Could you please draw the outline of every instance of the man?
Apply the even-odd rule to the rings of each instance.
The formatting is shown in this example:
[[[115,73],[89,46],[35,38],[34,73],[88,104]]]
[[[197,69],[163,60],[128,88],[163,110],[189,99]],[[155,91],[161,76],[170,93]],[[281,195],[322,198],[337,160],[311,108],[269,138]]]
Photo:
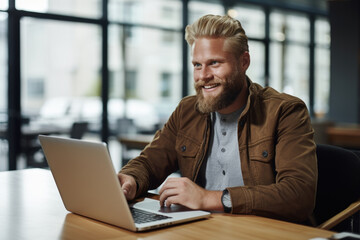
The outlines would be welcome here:
[[[181,204],[193,209],[200,209],[212,211],[222,211],[241,214],[253,214],[297,222],[305,221],[311,214],[314,207],[317,178],[317,167],[313,132],[308,112],[304,103],[299,99],[286,94],[281,94],[270,88],[264,88],[250,81],[246,74],[250,61],[246,34],[239,21],[227,16],[206,15],[187,27],[185,37],[191,49],[196,96],[185,97],[178,106],[162,129],[156,133],[153,140],[138,157],[130,161],[118,175],[128,201],[133,199],[160,185],[170,173],[180,170],[182,178],[169,178],[160,189],[160,205]]]

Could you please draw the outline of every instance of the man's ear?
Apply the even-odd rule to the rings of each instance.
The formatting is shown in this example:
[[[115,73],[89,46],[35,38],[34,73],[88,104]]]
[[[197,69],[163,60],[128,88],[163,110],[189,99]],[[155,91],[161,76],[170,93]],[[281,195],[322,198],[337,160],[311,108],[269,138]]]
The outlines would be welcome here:
[[[250,64],[250,56],[248,51],[245,51],[242,55],[241,53],[240,60],[240,66],[242,70],[246,71]]]

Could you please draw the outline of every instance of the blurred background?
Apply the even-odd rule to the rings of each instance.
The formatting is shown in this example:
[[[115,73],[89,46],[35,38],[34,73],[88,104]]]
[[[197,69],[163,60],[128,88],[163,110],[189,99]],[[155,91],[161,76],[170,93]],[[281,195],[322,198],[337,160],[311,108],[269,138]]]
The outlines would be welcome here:
[[[278,0],[228,0],[51,0],[0,0],[0,171],[34,167],[46,167],[37,139],[38,134],[51,134],[107,142],[115,165],[118,170],[130,156],[132,147],[138,151],[166,121],[182,97],[194,94],[190,53],[184,38],[184,27],[204,14],[228,14],[240,20],[249,38],[251,61],[248,75],[253,81],[299,97],[306,103],[319,133],[319,141],[328,141],[327,128],[338,123],[356,125],[359,121],[359,75],[355,75],[344,94],[351,97],[342,103],[338,101],[337,93],[344,90],[332,82],[332,76],[341,73],[332,69],[333,64],[331,56],[342,47],[348,47],[339,41],[334,47],[332,17],[339,20],[337,2],[348,2],[352,3],[342,15],[355,22],[354,28],[359,29],[358,6],[357,1],[295,0],[288,1]],[[135,136],[138,144],[134,146],[125,141],[127,136]],[[351,49],[346,56],[357,55],[359,41]],[[345,59],[340,60],[346,69],[350,65]],[[355,58],[353,64],[357,70],[360,62]],[[356,10],[353,17],[351,8]],[[354,34],[359,38],[357,29]]]

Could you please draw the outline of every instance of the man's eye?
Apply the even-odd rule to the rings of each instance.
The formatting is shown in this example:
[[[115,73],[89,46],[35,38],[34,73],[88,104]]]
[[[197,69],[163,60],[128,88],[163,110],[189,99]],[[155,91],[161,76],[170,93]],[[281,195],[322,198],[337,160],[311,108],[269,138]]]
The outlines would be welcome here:
[[[211,65],[215,65],[218,64],[218,61],[213,61],[212,60]]]
[[[201,64],[195,63],[193,64],[194,68],[197,68],[201,67]]]

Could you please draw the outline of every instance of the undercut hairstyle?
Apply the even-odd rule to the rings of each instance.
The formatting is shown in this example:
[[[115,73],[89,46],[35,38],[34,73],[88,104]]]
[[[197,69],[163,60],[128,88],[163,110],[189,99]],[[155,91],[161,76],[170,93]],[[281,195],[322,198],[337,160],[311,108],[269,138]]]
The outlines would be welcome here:
[[[248,46],[248,39],[244,30],[241,25],[240,21],[237,20],[227,15],[223,16],[217,15],[213,15],[209,14],[204,16],[200,18],[192,24],[187,26],[185,30],[185,39],[191,48],[197,38],[205,37],[210,38],[222,38],[226,39],[227,49],[233,52],[237,55],[240,55],[246,51],[249,51]]]

